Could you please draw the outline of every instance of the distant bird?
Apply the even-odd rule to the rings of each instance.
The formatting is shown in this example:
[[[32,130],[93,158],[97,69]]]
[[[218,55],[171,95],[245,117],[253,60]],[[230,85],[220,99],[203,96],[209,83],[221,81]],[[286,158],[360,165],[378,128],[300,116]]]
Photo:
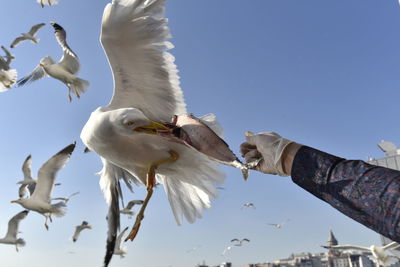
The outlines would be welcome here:
[[[124,207],[121,211],[120,209],[120,213],[125,214],[132,216],[135,213],[132,211],[131,210],[134,205],[142,205],[144,201],[142,200],[133,200],[129,202],[128,203],[126,207]]]
[[[244,207],[249,208],[251,207],[255,209],[256,208],[254,204],[252,203],[244,203],[242,207],[243,210]]]
[[[233,245],[238,246],[242,246],[243,244],[243,242],[250,242],[250,240],[246,238],[244,238],[240,240],[236,238],[234,239],[232,239],[231,242],[236,243]]]
[[[19,233],[19,227],[20,221],[24,219],[27,215],[30,212],[27,210],[23,210],[25,211],[20,212],[11,218],[8,223],[8,229],[5,237],[4,238],[0,238],[0,243],[4,244],[8,244],[15,245],[17,251],[18,253],[18,246],[25,246],[26,242],[21,238],[17,238],[17,234]]]
[[[6,91],[15,85],[17,81],[17,71],[14,69],[10,69],[8,70],[0,70],[0,92],[4,92]]]
[[[19,43],[23,41],[30,40],[34,43],[37,43],[41,40],[37,38],[36,39],[35,35],[39,29],[43,27],[45,24],[46,23],[41,23],[33,26],[31,28],[28,33],[21,33],[21,36],[17,37],[12,43],[10,46],[11,48],[15,48]]]
[[[53,5],[58,4],[58,0],[37,0],[37,1],[42,7],[42,9],[45,5],[49,5],[49,6]]]
[[[232,246],[229,246],[225,247],[221,255],[221,256],[225,256],[225,254],[233,248]]]
[[[48,219],[52,220],[50,215],[54,215],[60,217],[65,214],[65,210],[66,204],[62,201],[51,205],[51,194],[54,184],[56,177],[57,172],[65,166],[69,159],[75,147],[75,143],[69,145],[53,156],[41,167],[38,173],[38,177],[35,190],[32,195],[28,198],[22,198],[15,200],[11,201],[11,203],[17,203],[27,209],[35,211],[41,214],[46,217],[45,226],[47,230],[48,228],[47,221]]]
[[[392,261],[398,261],[398,258],[396,257],[391,256],[386,253],[386,251],[391,250],[393,250],[400,247],[400,243],[392,242],[382,247],[378,246],[372,245],[369,247],[360,246],[352,245],[343,245],[327,246],[323,246],[323,247],[328,249],[349,250],[358,250],[362,251],[369,252],[373,255],[377,267],[381,265],[385,267],[394,263],[396,263]]]
[[[225,190],[225,187],[221,186],[220,186],[215,187],[219,190]]]
[[[153,193],[153,188],[157,181],[163,184],[177,223],[181,224],[184,216],[191,224],[200,217],[203,210],[211,207],[211,200],[217,196],[216,186],[224,181],[224,174],[219,170],[218,162],[242,169],[243,176],[247,178],[249,167],[239,160],[217,133],[220,129],[214,115],[205,116],[199,119],[187,113],[182,91],[179,85],[179,79],[173,56],[167,52],[173,45],[169,42],[170,34],[164,14],[164,1],[154,0],[114,0],[104,8],[101,30],[101,41],[113,73],[115,87],[113,96],[108,105],[97,108],[91,115],[81,132],[81,139],[86,146],[101,157],[103,168],[100,174],[100,183],[109,207],[107,249],[104,263],[106,267],[112,258],[111,254],[119,222],[119,178],[147,186],[147,193],[132,230],[126,239],[133,240],[137,234],[147,205]]]
[[[124,258],[124,255],[127,254],[127,248],[123,246],[122,245],[122,239],[125,233],[128,229],[130,227],[126,227],[117,237],[116,239],[115,248],[113,254],[116,255],[120,255],[121,258]]]
[[[24,179],[16,183],[21,185],[19,188],[19,197],[22,198],[28,193],[31,195],[33,194],[36,184],[36,180],[32,178],[31,171],[32,158],[31,155],[28,155],[24,162],[22,166],[22,170],[24,177]]]
[[[66,42],[66,32],[60,25],[52,21],[51,24],[55,30],[55,36],[59,44],[63,50],[63,55],[59,62],[57,63],[49,56],[42,58],[39,65],[28,75],[17,82],[19,87],[28,83],[33,82],[44,77],[49,76],[58,80],[65,84],[68,88],[68,97],[69,101],[72,101],[71,92],[75,93],[78,98],[80,98],[80,94],[84,93],[87,89],[89,85],[88,81],[76,77],[75,75],[79,72],[80,64],[78,57],[71,49]]]
[[[79,225],[75,227],[75,231],[72,238],[73,242],[76,242],[82,230],[83,231],[85,229],[92,229],[92,226],[86,221],[82,221],[81,225]]]
[[[4,46],[1,46],[2,50],[5,52],[5,56],[0,56],[0,70],[9,70],[10,68],[11,62],[16,58],[9,52],[8,48],[7,50]]]
[[[279,229],[283,227],[284,225],[285,224],[289,221],[291,220],[288,219],[283,222],[278,224],[279,223],[267,223],[267,225],[270,225],[275,227]]]
[[[195,251],[199,249],[200,247],[201,249],[201,245],[199,245],[197,246],[192,248],[186,251],[186,253],[190,253]]]
[[[74,196],[80,193],[81,192],[76,192],[67,197],[63,197],[53,198],[50,200],[60,200],[64,201],[65,204],[67,204],[70,199]]]

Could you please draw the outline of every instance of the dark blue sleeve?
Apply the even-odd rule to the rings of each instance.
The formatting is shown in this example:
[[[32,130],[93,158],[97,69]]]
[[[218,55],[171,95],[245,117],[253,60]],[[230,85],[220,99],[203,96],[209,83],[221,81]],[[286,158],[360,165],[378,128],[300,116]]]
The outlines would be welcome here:
[[[378,167],[359,160],[346,160],[303,145],[297,153],[293,162],[292,171],[292,179],[295,183],[314,195],[330,204],[335,208],[351,218],[379,233],[395,241],[400,242],[400,172],[395,170],[382,167]]]

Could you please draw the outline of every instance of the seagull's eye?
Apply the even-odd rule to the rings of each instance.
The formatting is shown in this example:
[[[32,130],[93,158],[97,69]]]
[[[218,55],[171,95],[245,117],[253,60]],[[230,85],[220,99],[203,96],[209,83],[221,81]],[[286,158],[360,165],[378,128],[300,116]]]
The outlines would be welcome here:
[[[131,121],[130,121],[126,123],[127,126],[131,126],[135,124]]]

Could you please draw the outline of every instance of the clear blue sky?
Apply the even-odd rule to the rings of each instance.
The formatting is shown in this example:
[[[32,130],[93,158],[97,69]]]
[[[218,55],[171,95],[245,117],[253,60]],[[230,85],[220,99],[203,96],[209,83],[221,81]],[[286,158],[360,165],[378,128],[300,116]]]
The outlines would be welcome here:
[[[398,126],[400,90],[400,8],[396,0],[323,0],[252,0],[186,1],[169,0],[167,4],[167,13],[175,47],[171,52],[176,58],[188,110],[198,116],[211,112],[216,114],[225,130],[225,139],[237,154],[245,131],[275,131],[288,138],[346,158],[364,159],[384,156],[375,145],[382,139],[400,144],[400,135]],[[0,95],[0,164],[2,185],[0,189],[0,235],[5,234],[8,219],[22,209],[9,201],[18,198],[16,182],[22,178],[21,165],[27,154],[33,154],[33,174],[49,157],[73,141],[77,140],[77,148],[67,166],[59,173],[58,180],[62,185],[55,189],[54,196],[66,196],[78,190],[82,193],[70,201],[66,217],[54,219],[49,231],[44,230],[44,217],[32,212],[21,224],[22,236],[28,243],[18,254],[12,246],[0,245],[3,267],[42,267],[101,266],[105,250],[107,208],[94,173],[101,169],[101,162],[95,154],[83,154],[84,147],[78,136],[91,111],[109,101],[113,88],[111,72],[99,42],[100,22],[106,1],[61,0],[59,5],[42,9],[34,0],[9,0],[3,1],[0,22],[0,44],[9,45],[15,37],[37,23],[55,21],[67,29],[69,46],[79,55],[82,67],[79,76],[90,81],[89,91],[78,100],[68,103],[66,87],[58,81],[47,78]],[[320,252],[331,228],[341,243],[368,245],[379,242],[377,234],[346,217],[291,182],[290,178],[283,178],[252,172],[249,180],[244,183],[238,170],[224,167],[227,177],[224,189],[200,221],[177,226],[162,188],[158,189],[150,203],[139,235],[133,243],[126,243],[129,252],[125,259],[114,258],[110,266],[115,267],[183,267],[194,266],[204,260],[212,266],[230,260],[236,267],[248,263],[271,261],[288,256],[292,252]],[[22,43],[12,51],[17,58],[13,65],[21,77],[31,71],[43,56],[49,55],[58,60],[62,51],[55,40],[52,27],[48,24],[38,32],[40,44]],[[76,244],[70,240],[75,226],[85,219],[93,225],[93,230],[84,232]],[[252,242],[240,248],[235,248],[222,257],[221,253],[231,239],[248,237]],[[125,192],[125,200],[143,198],[145,187],[140,187],[133,194]],[[291,221],[283,228],[277,231],[265,223],[285,221],[288,217]],[[253,202],[257,208],[242,211],[241,207],[244,202]],[[123,217],[122,228],[134,222]],[[200,245],[199,249],[191,254],[185,251]]]

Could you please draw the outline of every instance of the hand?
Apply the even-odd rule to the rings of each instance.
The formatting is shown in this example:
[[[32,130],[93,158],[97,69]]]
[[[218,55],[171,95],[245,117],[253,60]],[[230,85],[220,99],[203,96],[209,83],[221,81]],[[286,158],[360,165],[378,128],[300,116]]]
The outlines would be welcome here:
[[[301,145],[299,145],[290,140],[283,138],[279,135],[273,132],[269,132],[254,134],[251,132],[246,132],[246,142],[242,143],[240,148],[241,152],[247,163],[260,160],[258,164],[253,168],[256,170],[268,174],[277,174],[281,176],[286,176],[290,175],[291,167],[294,156]],[[295,144],[292,149],[289,157],[285,157],[288,151],[285,151],[287,147],[292,144]],[[289,158],[287,163],[284,158]]]

